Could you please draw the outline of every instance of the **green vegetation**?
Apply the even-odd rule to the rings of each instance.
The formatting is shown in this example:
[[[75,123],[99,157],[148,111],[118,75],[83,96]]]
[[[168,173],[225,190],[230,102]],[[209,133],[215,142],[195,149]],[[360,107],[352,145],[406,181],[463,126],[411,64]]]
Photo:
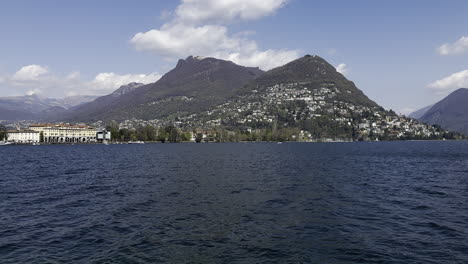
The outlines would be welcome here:
[[[178,128],[173,125],[164,126],[157,128],[151,125],[140,126],[135,129],[129,129],[125,128],[119,129],[117,122],[112,122],[106,126],[106,130],[111,132],[112,138],[111,140],[115,142],[118,141],[148,141],[152,142],[159,141],[163,143],[168,142],[174,143],[179,142],[190,141],[191,137],[191,132],[182,132],[180,128]]]
[[[8,139],[8,135],[6,127],[1,125],[0,128],[0,141],[6,140]]]

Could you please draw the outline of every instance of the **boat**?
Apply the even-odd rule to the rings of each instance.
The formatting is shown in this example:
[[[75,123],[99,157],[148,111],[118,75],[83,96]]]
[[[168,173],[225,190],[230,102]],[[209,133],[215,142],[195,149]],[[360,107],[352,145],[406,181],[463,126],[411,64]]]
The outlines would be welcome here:
[[[0,141],[0,146],[9,145],[11,145],[13,143],[5,141]]]
[[[145,144],[144,141],[129,141],[128,144]]]

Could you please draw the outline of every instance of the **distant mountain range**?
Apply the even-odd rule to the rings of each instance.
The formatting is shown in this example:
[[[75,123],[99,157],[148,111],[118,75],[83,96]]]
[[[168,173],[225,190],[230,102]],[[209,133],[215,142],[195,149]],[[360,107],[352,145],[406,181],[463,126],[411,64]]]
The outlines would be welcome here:
[[[468,89],[464,88],[460,88],[449,95],[440,101],[433,105],[422,109],[415,112],[410,115],[411,116],[429,124],[433,124],[440,125],[442,128],[462,133],[468,136]]]
[[[0,97],[0,120],[28,120],[47,119],[51,114],[56,115],[60,112],[60,114],[76,106],[93,100],[97,98],[97,96],[72,96],[59,99],[45,98],[38,95],[26,95],[28,96],[5,97]]]
[[[427,106],[420,109],[409,114],[409,117],[417,119],[421,118],[434,104]]]

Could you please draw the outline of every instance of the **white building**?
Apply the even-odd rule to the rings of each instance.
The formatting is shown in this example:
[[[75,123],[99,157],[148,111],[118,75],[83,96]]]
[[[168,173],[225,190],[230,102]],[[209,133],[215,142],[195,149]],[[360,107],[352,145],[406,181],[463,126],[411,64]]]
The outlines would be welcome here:
[[[111,132],[107,131],[99,131],[101,132],[97,132],[97,139],[98,141],[111,140]]]
[[[57,125],[53,124],[35,124],[29,126],[29,129],[38,132],[41,136],[44,142],[51,143],[78,143],[95,142],[96,140],[97,130],[92,127],[84,125],[75,125],[61,124]]]
[[[10,131],[6,132],[8,133],[7,137],[9,142],[20,143],[38,143],[40,140],[40,133],[36,131],[30,130],[12,130],[14,131]]]

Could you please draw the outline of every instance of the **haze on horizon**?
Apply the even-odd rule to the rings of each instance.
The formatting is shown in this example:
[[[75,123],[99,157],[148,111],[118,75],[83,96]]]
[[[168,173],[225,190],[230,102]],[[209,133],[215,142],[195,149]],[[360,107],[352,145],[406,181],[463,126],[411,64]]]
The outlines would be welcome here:
[[[0,30],[4,32],[0,52],[0,97],[33,94],[58,98],[73,95],[104,95],[129,82],[152,83],[176,65],[177,60],[192,55],[209,56],[233,61],[241,65],[259,67],[266,70],[279,66],[306,54],[316,54],[326,59],[377,103],[402,113],[407,113],[435,102],[459,87],[468,87],[468,20],[466,16],[468,2],[459,0],[447,1],[405,1],[377,2],[368,0],[344,1],[266,0],[260,1],[238,0],[223,0],[141,1],[137,3],[122,1],[83,1],[77,2],[20,0],[3,2],[0,11]]]

